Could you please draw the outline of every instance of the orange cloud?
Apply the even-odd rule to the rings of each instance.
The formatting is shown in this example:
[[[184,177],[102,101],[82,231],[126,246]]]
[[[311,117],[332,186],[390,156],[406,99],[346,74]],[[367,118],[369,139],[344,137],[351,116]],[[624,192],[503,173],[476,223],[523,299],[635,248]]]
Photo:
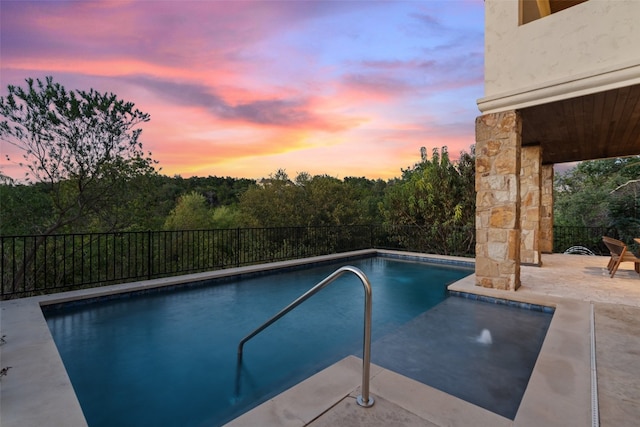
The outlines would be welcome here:
[[[468,17],[481,16],[482,5],[465,4],[463,16],[455,2],[435,2],[426,7],[420,2],[121,2],[48,2],[1,2],[2,59],[0,78],[1,84],[22,84],[25,78],[52,75],[68,88],[113,92],[151,115],[151,121],[143,126],[142,141],[166,173],[186,176],[202,174],[261,177],[285,167],[291,174],[302,172],[392,178],[419,159],[419,148],[447,145],[452,156],[473,143],[473,120],[477,112],[474,100],[482,95],[482,20],[468,25]],[[0,162],[3,171],[16,170],[16,166]]]

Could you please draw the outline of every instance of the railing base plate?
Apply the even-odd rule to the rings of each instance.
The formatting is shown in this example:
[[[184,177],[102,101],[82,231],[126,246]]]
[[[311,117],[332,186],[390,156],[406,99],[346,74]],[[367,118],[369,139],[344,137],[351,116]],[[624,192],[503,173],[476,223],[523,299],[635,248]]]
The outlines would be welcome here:
[[[367,402],[365,402],[362,396],[363,395],[359,395],[356,400],[358,405],[362,407],[368,408],[373,406],[374,405],[374,401],[373,397],[369,397]]]

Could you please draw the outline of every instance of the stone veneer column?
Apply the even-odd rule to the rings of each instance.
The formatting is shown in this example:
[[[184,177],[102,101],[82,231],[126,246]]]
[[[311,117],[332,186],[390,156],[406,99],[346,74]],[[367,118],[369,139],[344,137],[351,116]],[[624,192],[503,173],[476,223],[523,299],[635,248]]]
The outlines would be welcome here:
[[[482,115],[476,118],[476,262],[475,269],[477,286],[510,290],[516,290],[520,285],[520,234],[519,187],[521,152],[521,135],[522,123],[520,115],[515,111],[509,111]]]
[[[522,264],[541,266],[539,243],[539,237],[541,214],[541,147],[537,145],[535,146],[525,146],[521,148],[520,191],[520,226],[521,230],[520,253],[520,260]]]
[[[553,253],[553,192],[554,170],[553,165],[543,165],[541,169],[541,214],[540,229],[539,248],[542,253]]]

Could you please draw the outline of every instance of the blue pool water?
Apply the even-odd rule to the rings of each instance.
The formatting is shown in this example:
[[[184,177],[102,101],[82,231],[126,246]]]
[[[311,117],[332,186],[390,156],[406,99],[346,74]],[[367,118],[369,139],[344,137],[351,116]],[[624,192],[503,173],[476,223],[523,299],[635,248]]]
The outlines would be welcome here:
[[[88,422],[90,426],[215,426],[220,425],[350,354],[360,354],[362,346],[363,291],[361,282],[353,275],[343,276],[245,345],[242,365],[238,367],[236,353],[239,341],[275,313],[346,262],[309,268],[181,289],[45,310],[46,319]],[[372,340],[383,337],[445,299],[447,284],[470,274],[471,269],[375,257],[347,262],[363,270],[371,281],[373,298]]]

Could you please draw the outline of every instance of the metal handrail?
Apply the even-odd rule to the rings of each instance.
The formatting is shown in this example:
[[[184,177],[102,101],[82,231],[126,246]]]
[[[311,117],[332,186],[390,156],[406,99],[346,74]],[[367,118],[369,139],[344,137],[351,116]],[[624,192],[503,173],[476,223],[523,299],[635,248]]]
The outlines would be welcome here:
[[[364,322],[363,355],[362,384],[361,391],[361,395],[357,397],[357,404],[364,407],[371,407],[374,403],[374,399],[369,396],[370,359],[371,341],[371,328],[372,296],[371,285],[365,274],[358,268],[351,266],[343,266],[317,284],[283,309],[258,328],[241,340],[238,347],[238,361],[240,362],[242,358],[244,344],[249,340],[281,318],[300,304],[318,292],[346,272],[350,272],[356,275],[361,281],[363,285],[365,293]]]

